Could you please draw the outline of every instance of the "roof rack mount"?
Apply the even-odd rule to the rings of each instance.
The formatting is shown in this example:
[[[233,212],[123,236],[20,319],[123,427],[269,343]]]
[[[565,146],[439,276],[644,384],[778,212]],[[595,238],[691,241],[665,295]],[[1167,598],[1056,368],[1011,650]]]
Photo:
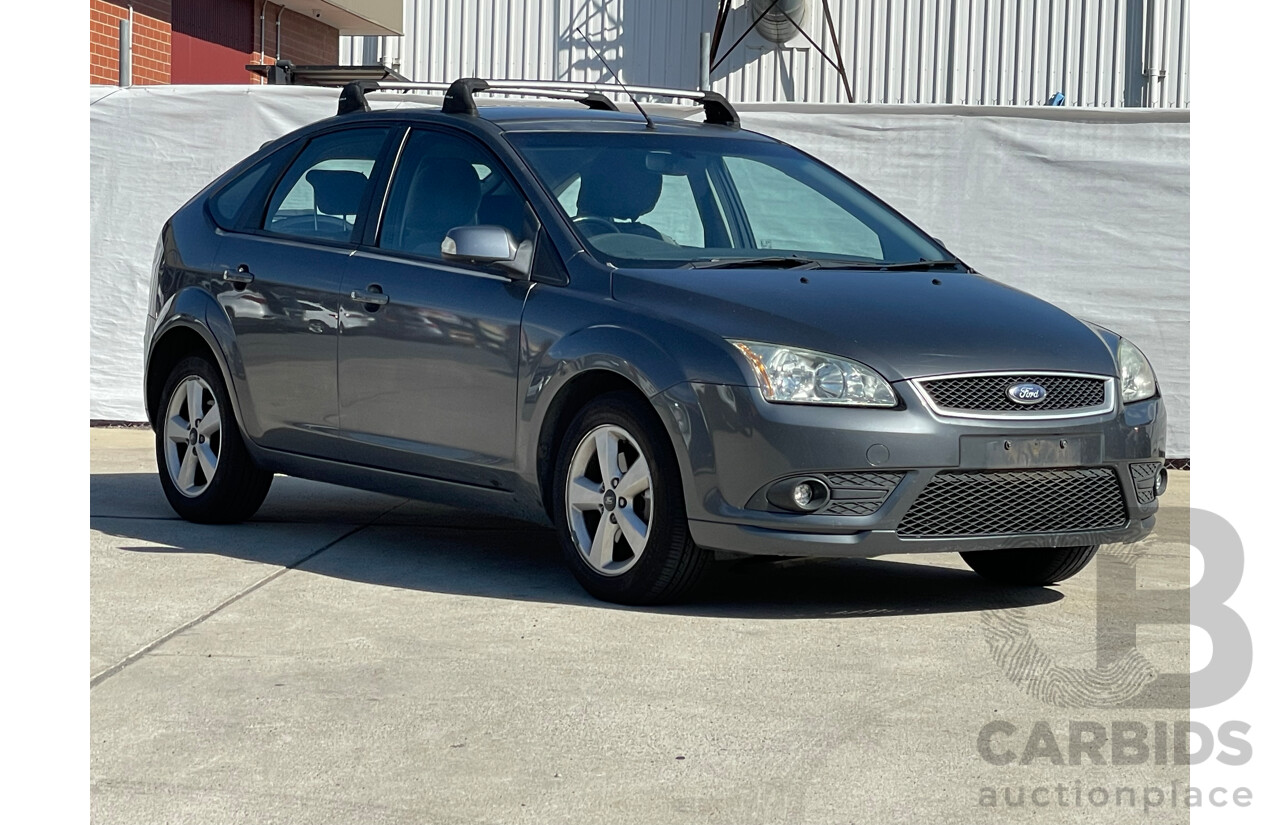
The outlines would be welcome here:
[[[479,78],[462,78],[449,83],[438,82],[360,81],[346,84],[339,98],[338,115],[371,110],[364,94],[370,91],[444,91],[443,113],[474,115],[478,113],[473,95],[481,92],[577,101],[593,109],[617,111],[617,105],[604,93],[624,91],[618,85],[601,83],[516,80],[487,80]],[[695,91],[658,87],[628,86],[627,90],[637,94],[693,101],[703,108],[708,123],[730,126],[740,126],[739,117],[730,103],[721,95],[713,91]]]

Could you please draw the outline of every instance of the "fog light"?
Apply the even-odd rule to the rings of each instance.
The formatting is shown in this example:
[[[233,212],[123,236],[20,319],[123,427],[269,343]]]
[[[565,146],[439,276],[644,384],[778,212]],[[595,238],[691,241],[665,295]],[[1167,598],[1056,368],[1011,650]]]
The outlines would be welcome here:
[[[793,512],[810,513],[822,509],[830,499],[830,491],[822,479],[811,477],[787,479],[777,482],[770,487],[766,496],[768,501],[776,507]]]
[[[1156,496],[1160,496],[1163,495],[1167,488],[1168,482],[1168,476],[1167,469],[1161,468],[1156,478],[1154,490]]]

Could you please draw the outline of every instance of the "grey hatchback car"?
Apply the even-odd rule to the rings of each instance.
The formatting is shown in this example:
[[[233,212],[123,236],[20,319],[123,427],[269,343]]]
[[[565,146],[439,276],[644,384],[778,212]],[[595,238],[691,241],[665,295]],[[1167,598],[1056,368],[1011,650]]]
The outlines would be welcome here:
[[[1101,543],[1136,541],[1150,532],[1164,486],[1165,416],[1155,375],[1144,355],[1124,338],[981,275],[865,189],[796,148],[741,128],[732,106],[716,93],[639,89],[701,105],[704,122],[620,112],[597,85],[463,79],[450,84],[353,84],[342,91],[338,115],[274,140],[206,187],[165,223],[155,259],[146,333],[145,394],[164,494],[180,516],[196,522],[236,522],[256,513],[276,473],[451,503],[554,525],[569,569],[591,594],[616,603],[658,603],[684,597],[717,554],[847,557],[956,550],[983,577],[1012,585],[1043,585],[1066,579],[1086,566]],[[370,110],[366,91],[409,88],[445,91],[443,106]],[[511,95],[573,101],[566,106],[511,105]],[[509,99],[477,108],[474,96],[497,91]]]

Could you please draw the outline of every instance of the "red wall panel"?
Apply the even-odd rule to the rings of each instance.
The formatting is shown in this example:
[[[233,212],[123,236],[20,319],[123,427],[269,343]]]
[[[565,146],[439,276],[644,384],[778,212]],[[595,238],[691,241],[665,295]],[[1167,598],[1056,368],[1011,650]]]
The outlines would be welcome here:
[[[203,40],[247,53],[253,51],[254,39],[254,28],[258,21],[254,11],[254,0],[220,0],[213,2],[206,0],[172,0],[172,30]]]
[[[172,82],[192,84],[244,84],[257,81],[255,76],[245,70],[245,65],[252,62],[250,53],[241,51],[219,44],[199,39],[190,35],[174,31],[172,35]]]

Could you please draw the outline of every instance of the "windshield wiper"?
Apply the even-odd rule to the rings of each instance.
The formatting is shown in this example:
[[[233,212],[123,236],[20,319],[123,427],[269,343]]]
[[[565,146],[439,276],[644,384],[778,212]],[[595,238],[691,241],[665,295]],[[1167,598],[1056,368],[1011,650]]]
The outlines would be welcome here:
[[[793,256],[769,256],[750,258],[724,258],[689,261],[680,268],[703,269],[746,268],[812,269],[819,266],[819,262],[805,258]]]
[[[831,261],[824,261],[815,268],[824,269],[892,270],[926,270],[944,267],[950,268],[958,267],[968,272],[968,267],[955,258],[940,260],[921,260],[914,262],[905,261],[895,262],[869,262],[857,261],[853,262]]]
[[[950,268],[958,267],[969,272],[967,266],[957,259],[886,262],[872,261],[845,261],[830,259],[815,260],[797,256],[765,256],[752,258],[724,258],[697,260],[682,264],[680,268],[702,269],[757,268],[885,271],[883,270],[926,270],[943,267]]]

